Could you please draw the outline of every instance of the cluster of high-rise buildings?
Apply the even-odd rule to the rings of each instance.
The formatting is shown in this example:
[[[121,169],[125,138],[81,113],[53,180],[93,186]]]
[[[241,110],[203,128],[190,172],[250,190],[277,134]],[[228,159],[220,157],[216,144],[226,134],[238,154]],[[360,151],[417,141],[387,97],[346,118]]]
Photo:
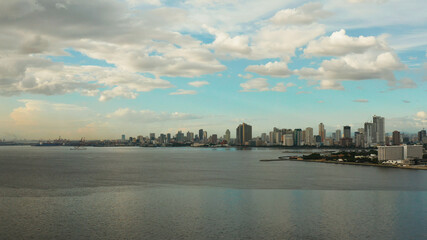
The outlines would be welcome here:
[[[252,137],[252,126],[246,123],[243,123],[237,126],[235,138],[231,138],[231,133],[228,128],[223,136],[215,134],[208,135],[207,131],[201,129],[196,133],[188,131],[187,133],[180,131],[174,135],[169,133],[160,135],[156,137],[156,133],[150,133],[149,137],[139,136],[135,138],[126,139],[122,134],[122,141],[132,142],[139,144],[170,145],[183,144],[196,146],[213,145],[259,146],[287,146],[291,147],[306,146],[336,146],[365,148],[370,147],[390,145],[398,145],[409,142],[418,143],[427,143],[426,133],[425,129],[420,131],[417,139],[409,139],[407,135],[402,134],[398,131],[394,131],[390,137],[385,131],[385,117],[373,116],[372,122],[365,122],[363,127],[359,128],[352,133],[352,126],[344,126],[343,129],[337,129],[328,135],[323,123],[318,124],[318,134],[315,134],[313,127],[291,129],[274,127],[269,133],[263,133],[257,137]]]

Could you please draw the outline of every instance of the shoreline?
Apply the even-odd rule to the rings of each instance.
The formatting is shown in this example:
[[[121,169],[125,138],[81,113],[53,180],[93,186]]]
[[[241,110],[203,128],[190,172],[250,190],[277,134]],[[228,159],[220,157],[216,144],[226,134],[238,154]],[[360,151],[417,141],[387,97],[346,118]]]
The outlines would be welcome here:
[[[366,163],[346,162],[328,161],[329,160],[318,159],[320,160],[314,159],[307,159],[303,160],[291,159],[283,159],[277,158],[279,159],[270,159],[260,160],[261,162],[265,162],[286,161],[307,162],[323,163],[348,165],[365,166],[375,167],[392,168],[406,169],[415,170],[427,170],[427,166],[421,165],[402,166],[396,165],[386,165],[382,164]]]

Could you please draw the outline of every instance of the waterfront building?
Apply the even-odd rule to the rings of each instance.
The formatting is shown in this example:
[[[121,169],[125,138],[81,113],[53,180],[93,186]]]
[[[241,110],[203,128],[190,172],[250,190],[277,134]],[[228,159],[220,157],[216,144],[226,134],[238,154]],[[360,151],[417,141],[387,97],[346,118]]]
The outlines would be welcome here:
[[[421,143],[427,143],[427,141],[424,141],[424,138],[427,136],[426,131],[427,130],[422,129],[424,130],[419,131],[418,134],[418,142]]]
[[[344,126],[343,130],[344,134],[344,138],[351,138],[351,127],[349,126]]]
[[[193,142],[194,138],[194,134],[195,133],[191,132],[188,131],[186,135],[186,140],[190,142]]]
[[[176,135],[176,141],[179,143],[183,143],[184,141],[184,133],[183,135],[182,131],[178,131],[178,133]]]
[[[361,148],[365,147],[364,136],[364,134],[365,133],[357,131],[359,132],[355,132],[354,139],[356,148],[357,147],[361,147]]]
[[[263,142],[267,142],[267,134],[266,133],[262,133],[261,135],[261,139]]]
[[[211,139],[211,143],[213,144],[217,144],[218,140],[217,138],[217,134],[212,134]]]
[[[155,133],[150,133],[150,140],[153,141],[155,140]]]
[[[393,146],[394,145],[400,145],[401,143],[400,139],[401,135],[400,137],[400,132],[398,131],[394,131],[392,137]]]
[[[283,135],[283,139],[282,141],[284,146],[294,146],[294,141],[293,137],[294,138],[292,133],[287,133]]]
[[[126,141],[126,137],[124,133],[121,137],[121,141],[125,142]]]
[[[227,129],[225,133],[224,139],[228,142],[226,143],[230,143],[231,135],[231,133],[229,129]]]
[[[337,129],[335,133],[335,141],[338,145],[339,144],[342,137],[342,135],[341,130]]]
[[[305,131],[305,145],[307,145],[311,146],[315,145],[315,143],[313,133],[313,128],[309,127],[307,127]]]
[[[326,131],[323,123],[320,123],[319,126],[319,135],[321,138],[321,142],[324,143],[326,136]]]
[[[422,145],[401,145],[397,146],[378,146],[378,161],[381,162],[393,160],[394,161],[402,161],[410,159],[422,159],[423,157],[423,149]]]
[[[208,136],[207,131],[203,131],[203,141],[206,142],[207,142],[208,138]]]
[[[167,133],[167,137],[166,140],[167,138],[167,143],[170,143],[171,141],[171,133]]]
[[[204,136],[203,132],[204,133],[203,129],[199,129],[199,135],[198,133],[199,139],[201,142],[203,139],[203,134]]]
[[[161,144],[166,143],[166,135],[164,134],[160,134],[159,139],[159,141]]]
[[[252,139],[252,126],[249,125],[245,123],[241,123],[236,129],[236,145],[240,145],[240,146],[244,145],[248,145],[250,140]]]
[[[382,117],[374,115],[373,118],[373,125],[372,134],[373,138],[372,142],[378,145],[384,145],[385,143],[385,121],[384,117]]]
[[[370,146],[372,145],[373,135],[372,136],[373,132],[373,123],[365,122],[364,125],[364,132],[365,142],[366,146]]]
[[[293,140],[294,141],[293,144],[295,146],[301,146],[302,140],[302,130],[300,129],[294,129]]]

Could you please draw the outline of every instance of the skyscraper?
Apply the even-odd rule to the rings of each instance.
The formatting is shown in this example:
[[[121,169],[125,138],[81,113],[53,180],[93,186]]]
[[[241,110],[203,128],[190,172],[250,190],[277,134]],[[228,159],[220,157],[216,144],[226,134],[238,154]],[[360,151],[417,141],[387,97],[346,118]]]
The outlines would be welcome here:
[[[383,117],[378,116],[374,115],[373,118],[373,127],[372,132],[373,140],[372,142],[377,144],[380,145],[384,145],[385,143],[385,121]]]
[[[231,135],[230,131],[228,128],[225,133],[225,136],[224,137],[228,144],[229,142],[230,144]]]
[[[344,129],[344,138],[351,138],[351,127],[349,126],[344,126],[343,131]]]
[[[212,144],[217,144],[217,134],[212,134],[211,139]]]
[[[373,138],[373,131],[372,133],[373,129],[373,123],[365,122],[364,127],[364,134],[365,142],[366,146],[371,146]]]
[[[398,131],[394,131],[392,137],[393,145],[399,145],[401,144],[400,139],[400,132]]]
[[[203,129],[199,129],[199,140],[202,141],[203,139]]]
[[[155,133],[150,133],[150,140],[153,140],[151,141],[155,140]]]
[[[313,133],[313,128],[309,127],[307,127],[305,131],[305,144],[310,146],[315,145],[315,143]]]
[[[337,129],[335,135],[335,142],[338,144],[340,141],[342,137],[342,135],[341,130]]]
[[[425,138],[427,134],[425,133],[427,133],[426,130],[422,129],[424,130],[419,131],[418,134],[418,142],[423,143],[423,138]]]
[[[124,133],[121,137],[121,139],[123,142],[127,139],[126,138]]]
[[[319,125],[319,135],[321,138],[321,142],[324,143],[325,141],[326,135],[326,131],[324,127],[324,125],[325,124],[321,123]]]
[[[300,129],[295,129],[294,131],[293,138],[294,144],[292,145],[297,146],[301,146],[302,138],[302,130]]]
[[[246,145],[246,143],[252,139],[252,126],[249,125],[245,123],[241,123],[236,129],[236,144],[239,145]]]

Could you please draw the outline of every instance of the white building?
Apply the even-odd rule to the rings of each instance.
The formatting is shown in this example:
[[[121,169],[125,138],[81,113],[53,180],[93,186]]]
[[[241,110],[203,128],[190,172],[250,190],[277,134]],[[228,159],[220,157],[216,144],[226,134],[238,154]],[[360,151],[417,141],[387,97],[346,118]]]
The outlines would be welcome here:
[[[378,160],[379,162],[390,161],[390,160],[395,161],[401,161],[411,159],[422,159],[423,155],[423,149],[422,145],[400,145],[398,146],[378,146]]]

